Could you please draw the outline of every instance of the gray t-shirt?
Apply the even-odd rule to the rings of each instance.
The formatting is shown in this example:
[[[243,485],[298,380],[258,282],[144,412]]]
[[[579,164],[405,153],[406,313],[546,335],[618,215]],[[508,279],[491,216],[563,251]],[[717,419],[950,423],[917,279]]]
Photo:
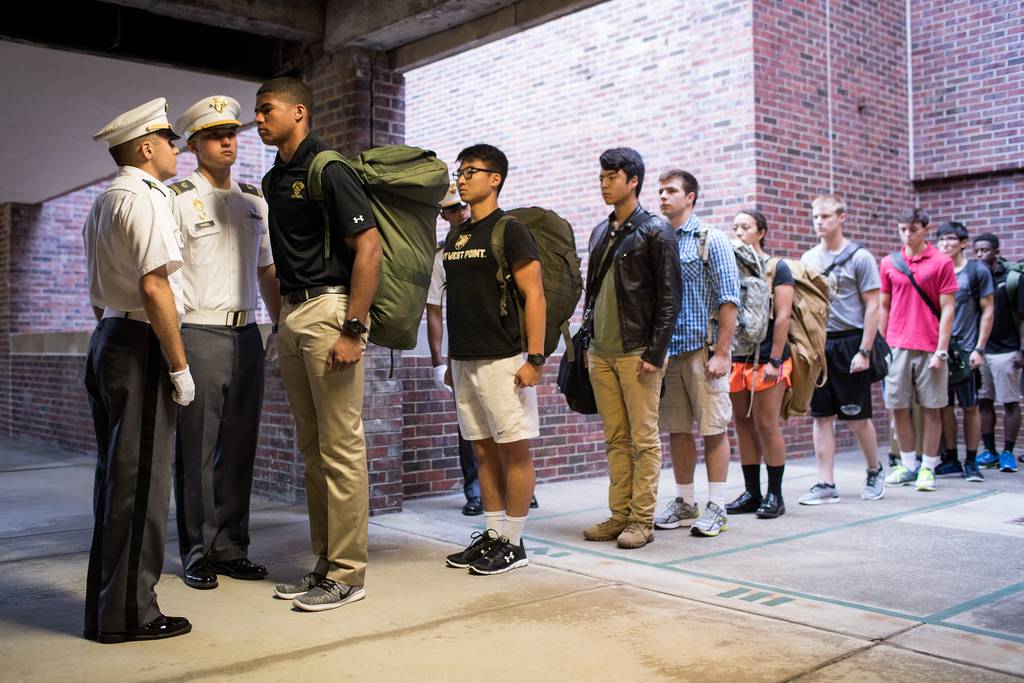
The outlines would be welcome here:
[[[952,333],[962,349],[970,351],[977,347],[981,312],[979,298],[993,296],[995,292],[994,282],[990,269],[977,260],[968,260],[961,269],[955,271],[959,288],[956,294],[956,307]]]
[[[878,266],[872,254],[865,248],[860,248],[846,262],[832,270],[828,277],[830,288],[830,311],[826,332],[839,332],[862,329],[864,324],[865,306],[861,299],[861,293],[880,289],[880,280]],[[801,258],[801,262],[823,272],[848,248],[855,248],[848,242],[846,247],[835,254],[827,250],[820,244],[807,251]]]

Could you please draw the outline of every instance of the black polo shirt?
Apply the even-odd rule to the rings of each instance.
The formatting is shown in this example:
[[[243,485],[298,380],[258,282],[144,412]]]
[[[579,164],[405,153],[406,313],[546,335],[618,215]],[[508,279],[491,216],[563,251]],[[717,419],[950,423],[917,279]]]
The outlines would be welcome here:
[[[285,164],[278,153],[274,164],[265,177],[269,210],[269,233],[278,278],[284,294],[311,287],[330,285],[350,286],[354,253],[343,240],[376,225],[368,201],[358,176],[343,163],[330,163],[323,172],[324,205],[330,218],[330,259],[324,257],[324,218],[323,207],[309,199],[306,185],[308,168],[316,154],[329,148],[311,132],[299,146],[291,160]]]

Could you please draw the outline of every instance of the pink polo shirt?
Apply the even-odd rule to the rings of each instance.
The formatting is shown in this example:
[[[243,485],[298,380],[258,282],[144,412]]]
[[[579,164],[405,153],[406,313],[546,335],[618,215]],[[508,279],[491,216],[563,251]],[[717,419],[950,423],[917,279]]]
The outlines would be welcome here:
[[[895,348],[926,351],[933,351],[937,349],[939,321],[912,285],[909,278],[897,269],[888,255],[882,259],[880,267],[881,292],[891,295],[886,338],[889,345]],[[952,260],[929,243],[920,255],[912,258],[904,247],[902,253],[918,284],[938,309],[940,306],[940,294],[955,294],[959,289]]]

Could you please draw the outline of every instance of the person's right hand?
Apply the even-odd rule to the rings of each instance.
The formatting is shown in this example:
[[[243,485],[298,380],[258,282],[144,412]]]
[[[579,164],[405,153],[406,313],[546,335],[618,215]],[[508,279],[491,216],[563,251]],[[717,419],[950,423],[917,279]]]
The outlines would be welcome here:
[[[705,372],[707,379],[718,379],[726,375],[731,369],[731,361],[728,355],[715,353],[707,363]]]
[[[435,386],[438,390],[450,393],[453,391],[448,378],[448,366],[444,364],[433,367],[433,378]]]
[[[865,371],[870,367],[870,358],[858,353],[856,353],[851,361],[850,368],[850,373],[852,374]]]
[[[185,369],[175,372],[169,372],[172,383],[172,399],[181,406],[187,406],[195,399],[195,385],[188,366],[186,365]]]

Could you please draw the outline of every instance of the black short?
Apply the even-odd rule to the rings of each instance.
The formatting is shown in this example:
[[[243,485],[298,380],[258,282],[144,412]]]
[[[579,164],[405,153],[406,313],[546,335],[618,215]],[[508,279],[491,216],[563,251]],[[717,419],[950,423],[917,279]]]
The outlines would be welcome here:
[[[812,417],[835,417],[840,420],[857,420],[872,418],[872,385],[869,371],[850,374],[849,370],[852,359],[859,349],[862,333],[859,329],[846,332],[830,334],[826,341],[826,359],[828,371],[828,380],[824,386],[816,389],[811,399],[810,410]]]
[[[980,374],[980,370],[973,370],[969,375],[967,380],[960,384],[949,387],[948,396],[948,403],[949,407],[954,407],[954,399],[962,408],[974,406],[978,404],[978,388],[981,383]]]

